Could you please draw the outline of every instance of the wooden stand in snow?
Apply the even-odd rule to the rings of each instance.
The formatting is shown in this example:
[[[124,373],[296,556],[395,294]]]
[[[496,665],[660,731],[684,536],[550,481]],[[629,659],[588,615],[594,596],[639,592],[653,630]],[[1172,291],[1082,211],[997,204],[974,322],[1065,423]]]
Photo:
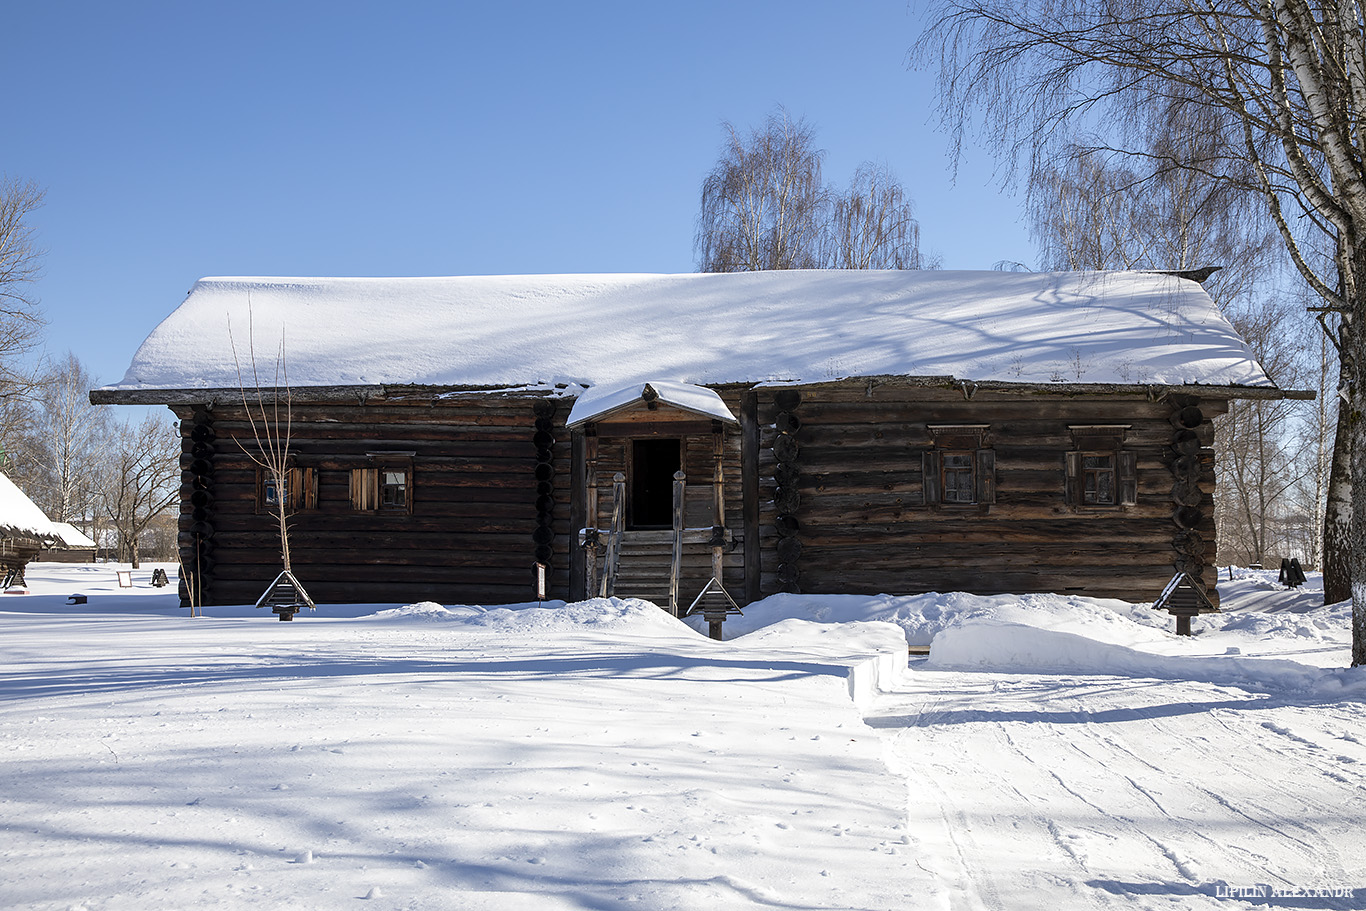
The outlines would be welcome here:
[[[733,615],[742,615],[742,610],[721,584],[714,576],[706,585],[690,605],[684,616],[688,616],[700,612],[708,622],[710,638],[719,641],[723,639],[722,626],[726,617]]]
[[[292,621],[294,614],[306,607],[310,610],[316,610],[316,606],[303,587],[289,570],[284,570],[276,578],[255,604],[258,609],[269,604],[282,621]]]
[[[1176,635],[1191,636],[1191,617],[1202,613],[1219,612],[1219,608],[1214,606],[1203,588],[1192,576],[1185,572],[1178,571],[1169,582],[1153,606],[1154,609],[1166,610],[1177,618]]]

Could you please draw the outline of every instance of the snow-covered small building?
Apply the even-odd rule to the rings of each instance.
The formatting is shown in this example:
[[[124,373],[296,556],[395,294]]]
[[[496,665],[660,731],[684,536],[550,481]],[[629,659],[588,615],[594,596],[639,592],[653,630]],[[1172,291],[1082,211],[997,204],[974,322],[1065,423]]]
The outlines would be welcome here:
[[[550,597],[578,597],[598,589],[616,516],[617,594],[665,598],[677,537],[683,548],[678,600],[686,604],[714,574],[742,604],[774,592],[1067,591],[1141,599],[1155,597],[1178,566],[1198,578],[1214,561],[1212,419],[1233,399],[1299,396],[1275,386],[1196,280],[1172,273],[788,272],[731,274],[484,276],[441,278],[207,278],[143,343],[121,383],[91,391],[94,403],[168,404],[180,419],[184,441],[180,556],[209,604],[253,600],[279,569],[278,539],[268,512],[282,496],[292,509],[291,553],[295,572],[318,601],[513,602],[533,597],[537,563],[546,566]],[[256,445],[242,400],[289,388],[289,479],[280,491],[249,456]],[[674,534],[675,476],[682,473],[682,533]]]
[[[58,538],[53,549],[43,556],[47,561],[67,563],[91,563],[96,559],[97,544],[93,539],[70,523],[56,522],[53,525]]]
[[[0,474],[0,577],[4,577],[7,583],[22,583],[25,566],[43,551],[59,543],[62,537],[56,526],[37,505],[4,474]]]

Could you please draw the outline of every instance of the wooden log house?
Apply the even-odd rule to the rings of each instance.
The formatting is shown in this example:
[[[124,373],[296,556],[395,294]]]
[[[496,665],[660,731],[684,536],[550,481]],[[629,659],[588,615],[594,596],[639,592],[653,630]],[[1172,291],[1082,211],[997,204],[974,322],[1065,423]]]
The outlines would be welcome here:
[[[1209,584],[1215,563],[1213,419],[1235,398],[1305,397],[1274,385],[1195,280],[1172,273],[794,272],[724,275],[495,276],[434,279],[204,279],[143,344],[122,383],[91,391],[94,403],[167,404],[179,419],[183,439],[180,553],[196,598],[207,604],[253,602],[280,569],[280,542],[269,512],[281,497],[292,511],[290,545],[295,573],[318,602],[512,603],[535,599],[539,563],[551,598],[578,599],[600,593],[607,572],[615,594],[686,606],[714,576],[741,605],[774,593],[1050,592],[1153,599],[1177,568]],[[249,417],[260,418],[287,413],[289,472],[282,491],[258,465]]]

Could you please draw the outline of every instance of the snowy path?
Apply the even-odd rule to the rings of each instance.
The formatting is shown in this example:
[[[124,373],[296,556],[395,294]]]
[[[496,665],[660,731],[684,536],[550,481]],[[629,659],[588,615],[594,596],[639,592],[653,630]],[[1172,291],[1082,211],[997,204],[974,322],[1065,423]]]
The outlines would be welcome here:
[[[937,877],[952,909],[1225,908],[1269,903],[1246,891],[1244,902],[1220,894],[1223,888],[1327,889],[1366,886],[1366,724],[1360,702],[1295,703],[1287,698],[1209,683],[1117,677],[936,671],[920,661],[895,692],[879,697],[865,719],[886,736],[890,764],[909,779],[909,828],[920,863]],[[1269,899],[1275,907],[1362,908],[1361,898],[1314,895]]]

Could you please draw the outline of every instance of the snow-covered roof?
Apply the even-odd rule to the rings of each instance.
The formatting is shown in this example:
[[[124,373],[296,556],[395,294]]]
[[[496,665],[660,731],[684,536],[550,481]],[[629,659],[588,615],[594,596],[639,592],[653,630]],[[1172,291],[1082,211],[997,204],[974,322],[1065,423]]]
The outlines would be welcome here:
[[[17,536],[48,539],[55,539],[59,536],[54,524],[37,505],[32,502],[6,475],[0,473],[0,532],[7,536]]]
[[[60,541],[66,548],[96,548],[96,542],[69,523],[53,522],[53,526]]]
[[[714,390],[692,384],[656,379],[648,381],[635,381],[619,386],[595,386],[577,398],[567,419],[567,424],[571,427],[600,418],[651,397],[656,400],[703,417],[734,423],[738,422],[729,408]]]
[[[409,385],[502,388],[543,385],[622,386],[644,375],[692,384],[821,382],[852,376],[896,375],[1029,384],[1215,385],[1275,388],[1199,283],[1167,274],[1136,272],[1027,273],[952,271],[824,271],[717,274],[636,274],[481,276],[433,278],[204,278],[142,344],[122,381],[105,391],[238,388],[238,363],[251,386],[251,347],[263,386],[273,385],[281,340],[290,387]]]

